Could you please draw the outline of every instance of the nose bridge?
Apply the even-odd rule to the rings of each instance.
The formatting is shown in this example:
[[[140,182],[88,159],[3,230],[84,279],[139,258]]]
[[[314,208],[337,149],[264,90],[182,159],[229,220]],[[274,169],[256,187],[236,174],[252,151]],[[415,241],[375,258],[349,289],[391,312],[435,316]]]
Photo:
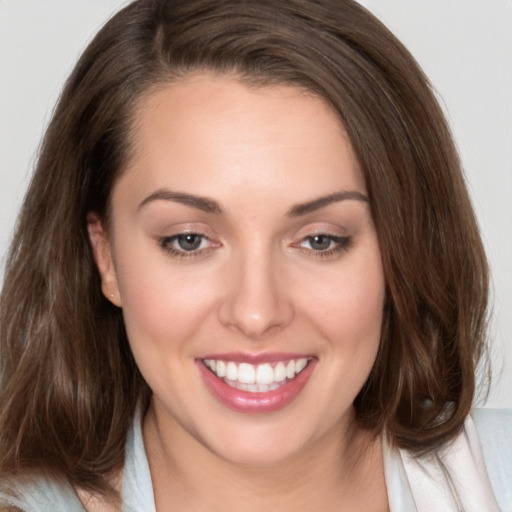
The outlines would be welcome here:
[[[270,331],[287,325],[293,317],[293,306],[284,286],[282,273],[280,273],[276,252],[271,247],[267,247],[257,241],[253,241],[244,248],[236,248],[229,274],[227,290],[220,312],[221,320],[225,325],[236,328],[249,338],[258,338]]]

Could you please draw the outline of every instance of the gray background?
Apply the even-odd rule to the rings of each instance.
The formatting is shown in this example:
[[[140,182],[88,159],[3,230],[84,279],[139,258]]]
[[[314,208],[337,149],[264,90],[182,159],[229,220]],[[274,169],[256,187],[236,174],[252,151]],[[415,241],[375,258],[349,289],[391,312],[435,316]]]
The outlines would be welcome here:
[[[468,183],[481,226],[493,273],[493,310],[491,329],[494,383],[486,406],[512,408],[512,164],[512,0],[360,0],[363,4],[378,16],[406,45],[423,67],[438,92],[452,127],[465,165]],[[83,48],[106,19],[126,1],[118,0],[0,0],[0,256],[2,263],[36,154],[40,138],[65,79]]]

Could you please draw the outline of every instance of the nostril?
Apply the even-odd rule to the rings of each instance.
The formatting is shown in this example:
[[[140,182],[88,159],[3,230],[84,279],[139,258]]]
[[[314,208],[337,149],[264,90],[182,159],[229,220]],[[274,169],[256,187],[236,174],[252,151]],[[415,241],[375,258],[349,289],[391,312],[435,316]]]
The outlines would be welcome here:
[[[225,282],[226,286],[219,307],[218,316],[221,323],[228,328],[239,330],[246,338],[256,339],[264,336],[271,331],[282,328],[290,323],[294,316],[292,302],[287,289],[284,285],[272,258],[265,258],[257,246],[249,255],[245,254],[238,262],[233,262]]]
[[[219,308],[218,316],[220,323],[227,327],[238,330],[244,334],[247,338],[257,338],[263,336],[269,332],[283,327],[289,324],[293,318],[293,308],[291,302],[287,301],[282,298],[270,297],[263,298],[257,301],[248,299],[247,295],[244,297],[238,296],[226,298],[222,303]]]

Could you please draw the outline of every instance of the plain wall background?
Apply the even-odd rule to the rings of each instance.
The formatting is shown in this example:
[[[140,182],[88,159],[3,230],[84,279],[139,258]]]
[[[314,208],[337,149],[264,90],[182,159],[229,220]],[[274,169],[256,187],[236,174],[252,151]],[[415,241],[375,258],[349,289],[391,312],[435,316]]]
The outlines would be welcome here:
[[[445,108],[465,165],[469,187],[479,219],[493,274],[494,285],[491,330],[494,381],[487,407],[512,407],[512,226],[512,0],[360,0],[364,5],[381,19],[411,51],[430,78]],[[2,263],[35,159],[39,142],[63,83],[86,44],[109,16],[127,1],[120,0],[0,0],[0,256]]]

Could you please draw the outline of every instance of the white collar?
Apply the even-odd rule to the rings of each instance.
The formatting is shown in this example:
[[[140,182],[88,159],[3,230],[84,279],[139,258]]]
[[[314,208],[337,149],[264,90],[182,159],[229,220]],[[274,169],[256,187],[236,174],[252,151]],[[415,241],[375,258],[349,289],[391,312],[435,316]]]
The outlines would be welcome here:
[[[418,457],[414,457],[407,450],[392,448],[384,440],[383,445],[384,465],[389,504],[391,512],[430,512],[434,511],[475,512],[499,512],[499,507],[496,501],[486,469],[483,454],[473,420],[468,415],[461,433],[451,442],[440,448]]]
[[[408,451],[392,447],[383,439],[383,460],[390,512],[500,512],[486,471],[484,459],[474,423],[468,415],[462,432],[451,443],[420,457],[413,457]],[[149,468],[142,437],[140,412],[134,419],[133,427],[129,432],[126,448],[126,456],[122,488],[123,507],[121,512],[156,512]]]

